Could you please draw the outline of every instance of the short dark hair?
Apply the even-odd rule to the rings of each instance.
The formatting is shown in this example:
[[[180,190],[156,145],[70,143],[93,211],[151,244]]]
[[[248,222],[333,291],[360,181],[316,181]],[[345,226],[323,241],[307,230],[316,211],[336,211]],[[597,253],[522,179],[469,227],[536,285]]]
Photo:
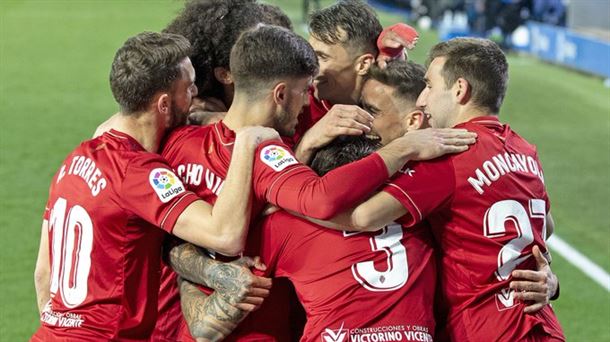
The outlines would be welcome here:
[[[242,34],[232,49],[230,66],[236,90],[243,91],[249,95],[254,95],[266,87],[266,83],[277,81],[281,79],[314,76],[318,70],[318,62],[314,50],[304,39],[293,32],[284,28],[276,26],[259,24],[256,28],[247,31]]]
[[[115,99],[121,107],[121,111],[125,114],[140,112],[146,109],[155,94],[160,91],[166,91],[170,89],[174,81],[182,76],[179,64],[190,55],[190,44],[185,38],[179,35],[150,32],[144,32],[128,39],[116,53],[112,65],[110,75],[110,86]]]
[[[274,5],[263,3],[259,3],[263,13],[263,17],[261,21],[266,24],[280,26],[292,31],[293,27],[292,23],[290,19],[283,10],[279,7]]]
[[[427,61],[428,66],[436,58],[442,57],[446,59],[442,72],[446,87],[451,87],[460,77],[468,81],[472,89],[472,99],[473,103],[494,113],[498,113],[506,92],[508,80],[508,65],[505,55],[497,44],[487,39],[475,38],[456,38],[439,43],[432,48]]]
[[[259,23],[263,17],[262,8],[253,0],[189,0],[182,11],[166,28],[164,32],[180,34],[186,37],[191,43],[193,47],[191,58],[196,75],[196,83],[200,96],[222,97],[222,86],[214,77],[214,68],[219,67],[229,68],[230,53],[231,49],[241,33]]]
[[[340,136],[336,138],[330,143],[321,149],[317,151],[311,162],[311,167],[318,175],[322,176],[328,172],[343,165],[350,163],[363,158],[378,150],[381,146],[380,140],[367,138],[365,135],[358,136]]]
[[[426,86],[425,79],[425,68],[421,65],[411,61],[394,60],[387,63],[387,67],[382,69],[375,65],[371,66],[367,74],[367,79],[373,79],[385,85],[395,88],[394,95],[408,101],[415,102],[420,94]]]
[[[355,50],[359,53],[363,53],[368,52],[377,55],[378,51],[376,44],[377,38],[382,31],[382,27],[375,12],[370,6],[363,2],[358,0],[340,0],[335,4],[323,9],[314,12],[311,16],[309,24],[309,31],[312,36],[328,45],[334,45],[340,43]],[[341,32],[345,31],[345,37]]]

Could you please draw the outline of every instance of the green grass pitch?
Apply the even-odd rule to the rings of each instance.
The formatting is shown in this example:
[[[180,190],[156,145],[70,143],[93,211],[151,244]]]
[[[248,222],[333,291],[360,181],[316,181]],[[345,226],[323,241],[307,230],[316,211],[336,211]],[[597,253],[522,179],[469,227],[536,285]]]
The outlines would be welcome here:
[[[89,138],[97,125],[117,110],[108,86],[108,72],[114,53],[127,37],[145,30],[160,30],[174,17],[182,6],[182,1],[172,0],[109,1],[78,0],[2,0],[0,4],[0,173],[0,286],[0,341],[22,341],[28,339],[38,326],[33,279],[33,271],[39,240],[41,219],[50,180],[64,156],[81,141]],[[510,86],[500,117],[530,141],[538,145],[545,172],[558,234],[606,270],[610,270],[610,170],[610,89],[604,88],[601,80],[540,62],[528,57],[510,56]],[[610,294],[555,253],[553,267],[561,281],[561,298],[554,305],[569,341],[610,341]],[[290,13],[298,32],[303,33],[299,0],[272,1]],[[425,32],[412,59],[423,62],[427,48],[436,42],[436,34]],[[398,16],[380,12],[384,25],[400,21]]]

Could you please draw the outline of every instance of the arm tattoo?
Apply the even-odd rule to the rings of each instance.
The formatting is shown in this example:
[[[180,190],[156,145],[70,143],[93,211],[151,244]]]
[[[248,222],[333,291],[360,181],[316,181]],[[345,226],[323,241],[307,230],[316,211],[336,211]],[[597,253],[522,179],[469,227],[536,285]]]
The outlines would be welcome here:
[[[222,299],[233,305],[242,301],[247,297],[249,288],[253,283],[254,279],[250,270],[241,263],[241,259],[233,262],[226,263],[211,259],[203,250],[189,243],[185,243],[175,247],[170,252],[170,264],[175,271],[182,277],[194,283],[202,284],[215,290]]]
[[[192,283],[179,278],[179,284],[180,290],[182,311],[189,328],[191,335],[196,339],[200,338],[211,341],[217,341],[221,340],[230,334],[235,328],[246,316],[247,312],[238,309],[222,299],[222,297],[216,292],[208,296],[195,287]]]
[[[188,243],[183,243],[174,247],[170,250],[169,257],[170,265],[175,272],[182,277],[194,283],[200,284],[214,288],[208,283],[210,279],[206,275],[209,268],[213,267],[219,262],[210,258],[203,249],[199,248],[192,244]]]

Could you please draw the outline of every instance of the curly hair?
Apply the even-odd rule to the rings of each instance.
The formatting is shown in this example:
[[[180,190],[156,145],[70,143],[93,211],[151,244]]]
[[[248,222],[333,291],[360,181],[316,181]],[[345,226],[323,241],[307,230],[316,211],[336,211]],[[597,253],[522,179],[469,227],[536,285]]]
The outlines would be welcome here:
[[[221,67],[229,69],[230,51],[242,32],[254,27],[257,23],[277,24],[278,14],[270,14],[271,9],[258,3],[254,0],[192,0],[187,2],[184,9],[167,27],[164,32],[180,34],[184,36],[190,41],[193,48],[193,52],[190,57],[196,73],[196,83],[200,96],[222,97],[222,85],[214,78],[214,68]]]

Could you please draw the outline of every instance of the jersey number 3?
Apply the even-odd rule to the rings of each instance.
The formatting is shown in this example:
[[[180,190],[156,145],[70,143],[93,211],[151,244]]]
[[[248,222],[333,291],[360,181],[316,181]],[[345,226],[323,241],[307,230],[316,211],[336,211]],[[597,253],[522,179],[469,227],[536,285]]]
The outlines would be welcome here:
[[[60,197],[55,203],[51,211],[49,221],[49,230],[52,235],[51,285],[50,289],[51,297],[55,296],[59,289],[64,306],[68,308],[73,308],[81,304],[86,299],[88,288],[88,280],[91,264],[91,253],[93,241],[93,226],[91,218],[85,209],[77,204],[67,211],[67,201]]]
[[[365,288],[370,291],[380,292],[381,291],[393,291],[398,289],[405,285],[408,279],[409,274],[406,249],[402,244],[403,232],[400,224],[392,224],[385,227],[380,234],[370,237],[369,242],[373,252],[386,252],[386,270],[382,271],[376,270],[373,260],[360,262],[352,265],[352,273],[355,279]],[[353,235],[353,233],[345,233],[344,236],[348,236]]]

